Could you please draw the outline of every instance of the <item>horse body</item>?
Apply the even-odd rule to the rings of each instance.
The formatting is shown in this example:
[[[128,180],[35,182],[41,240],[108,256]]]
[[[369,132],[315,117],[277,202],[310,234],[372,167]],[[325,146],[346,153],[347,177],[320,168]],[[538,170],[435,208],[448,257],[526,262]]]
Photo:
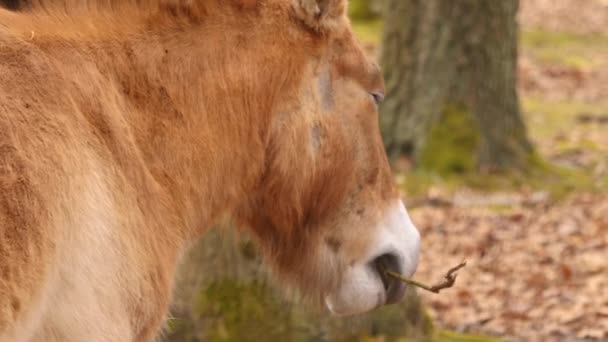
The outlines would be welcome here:
[[[189,245],[225,213],[252,230],[274,271],[283,282],[322,302],[339,315],[366,311],[400,296],[403,289],[374,273],[374,259],[386,256],[388,265],[404,273],[412,273],[417,263],[418,237],[394,189],[374,116],[377,110],[367,94],[384,90],[377,67],[369,62],[351,35],[342,1],[161,1],[144,8],[132,1],[32,1],[24,12],[0,11],[0,341],[149,341],[157,334],[167,312],[176,264]]]

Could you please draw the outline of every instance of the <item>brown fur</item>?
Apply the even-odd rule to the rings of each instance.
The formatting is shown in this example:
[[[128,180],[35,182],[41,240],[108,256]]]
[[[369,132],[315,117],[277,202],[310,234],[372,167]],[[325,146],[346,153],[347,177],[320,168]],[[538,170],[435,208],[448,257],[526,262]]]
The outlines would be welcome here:
[[[0,9],[0,340],[86,340],[87,333],[105,340],[151,340],[160,327],[168,306],[175,267],[185,248],[226,212],[252,230],[281,278],[315,297],[337,285],[341,268],[365,245],[370,232],[364,225],[378,218],[380,205],[396,197],[377,126],[376,109],[367,92],[382,91],[382,80],[376,66],[367,60],[352,36],[342,1],[326,1],[321,14],[307,12],[305,0],[185,0],[175,1],[73,0],[55,1],[33,0],[25,2],[21,13]],[[322,248],[327,244],[329,253],[344,253],[339,262],[324,266]],[[331,76],[330,93],[319,95],[318,78],[325,72]],[[322,96],[331,107],[323,109]]]

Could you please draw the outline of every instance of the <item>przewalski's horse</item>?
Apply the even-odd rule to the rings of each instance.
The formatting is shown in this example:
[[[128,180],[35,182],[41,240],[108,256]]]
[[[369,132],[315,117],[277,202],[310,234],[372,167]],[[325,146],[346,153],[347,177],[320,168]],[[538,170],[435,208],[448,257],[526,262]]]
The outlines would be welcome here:
[[[380,275],[379,264],[410,276],[416,270],[420,239],[395,189],[379,133],[376,102],[383,96],[383,81],[376,65],[367,58],[356,41],[345,14],[346,0],[183,0],[179,1],[91,0],[29,0],[18,13],[0,9],[0,341],[149,341],[157,334],[167,310],[176,265],[187,247],[221,216],[228,214],[253,232],[280,282],[323,302],[335,314],[356,314],[401,299],[403,285]]]

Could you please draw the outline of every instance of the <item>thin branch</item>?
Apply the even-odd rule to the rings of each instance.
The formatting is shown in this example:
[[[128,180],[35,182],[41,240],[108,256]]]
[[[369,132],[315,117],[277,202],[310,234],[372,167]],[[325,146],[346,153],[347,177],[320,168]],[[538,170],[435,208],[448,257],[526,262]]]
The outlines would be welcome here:
[[[456,266],[450,269],[445,276],[445,280],[435,285],[431,286],[426,285],[397,273],[389,270],[385,270],[386,274],[406,283],[423,289],[435,293],[439,293],[441,290],[452,287],[454,285],[457,275],[457,271],[466,266],[466,261],[464,261]]]

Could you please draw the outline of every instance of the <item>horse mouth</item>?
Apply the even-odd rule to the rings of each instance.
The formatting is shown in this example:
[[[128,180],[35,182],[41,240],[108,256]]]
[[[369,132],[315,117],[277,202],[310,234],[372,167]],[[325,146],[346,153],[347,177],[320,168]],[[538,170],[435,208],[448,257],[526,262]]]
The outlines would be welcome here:
[[[393,277],[387,274],[387,271],[391,271],[397,273],[402,273],[400,265],[399,259],[394,253],[386,253],[374,259],[372,267],[378,274],[382,282],[385,292],[385,304],[393,304],[399,302],[402,298],[405,292],[405,284]]]

